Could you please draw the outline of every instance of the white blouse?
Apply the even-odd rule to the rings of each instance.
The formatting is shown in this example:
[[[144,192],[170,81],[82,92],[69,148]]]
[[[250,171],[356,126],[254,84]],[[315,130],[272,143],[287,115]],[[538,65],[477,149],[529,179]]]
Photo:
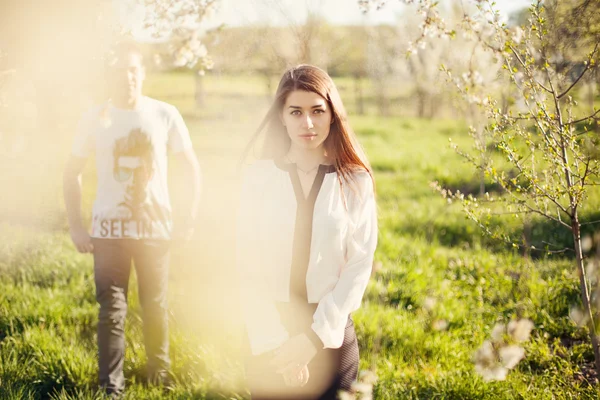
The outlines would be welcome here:
[[[290,275],[297,204],[293,186],[288,171],[281,169],[271,160],[260,160],[247,167],[243,174],[237,233],[237,266],[241,276],[241,292],[242,308],[252,354],[257,355],[275,349],[284,343],[290,336],[281,322],[275,302],[290,302]],[[339,348],[343,343],[345,327],[350,313],[359,307],[370,276],[377,239],[377,213],[372,180],[367,172],[355,172],[353,184],[344,183],[343,190],[346,202],[345,206],[336,172],[326,173],[314,205],[311,243],[306,282],[308,303],[318,303],[311,328],[321,340],[325,348]]]

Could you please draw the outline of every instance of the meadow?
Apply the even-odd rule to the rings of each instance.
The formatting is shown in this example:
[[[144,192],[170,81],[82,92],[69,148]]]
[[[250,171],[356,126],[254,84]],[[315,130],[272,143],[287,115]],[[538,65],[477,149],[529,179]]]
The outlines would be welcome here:
[[[349,117],[370,159],[375,172],[379,213],[379,240],[374,270],[361,310],[354,313],[361,353],[361,370],[374,372],[378,378],[373,389],[374,399],[597,399],[600,391],[594,383],[593,354],[586,332],[569,318],[570,309],[579,304],[578,281],[573,261],[568,255],[524,254],[504,244],[485,237],[456,204],[449,204],[429,186],[434,180],[453,188],[480,188],[477,174],[448,146],[448,139],[467,149],[472,145],[465,122],[454,120],[423,120],[406,117],[380,117],[370,113]],[[127,399],[247,399],[241,363],[241,329],[232,252],[238,175],[237,162],[245,144],[265,113],[268,102],[258,78],[205,76],[205,103],[200,109],[194,106],[192,76],[180,74],[152,74],[147,83],[147,94],[178,106],[187,121],[204,174],[203,210],[193,239],[189,244],[174,243],[170,277],[171,347],[175,385],[167,391],[144,384],[144,354],[141,319],[135,280],[130,284],[126,359]],[[70,242],[60,195],[60,168],[69,150],[55,153],[55,166],[35,176],[55,191],[31,198],[30,213],[54,213],[41,224],[37,218],[0,222],[0,399],[98,399],[95,333],[97,317],[91,256],[78,254]],[[503,382],[486,382],[475,373],[472,357],[497,324],[517,318],[529,318],[535,325],[531,339],[524,344],[526,356]],[[84,178],[84,208],[89,212],[95,186],[93,162],[89,162]],[[170,174],[175,206],[185,201],[186,188],[175,165]],[[532,229],[540,238],[548,233],[568,244],[568,235],[553,231],[557,228],[534,219]],[[599,193],[593,193],[584,215],[591,218],[600,203]],[[508,221],[505,228],[518,234],[523,228],[519,221]],[[342,89],[342,97],[351,103],[351,89]]]

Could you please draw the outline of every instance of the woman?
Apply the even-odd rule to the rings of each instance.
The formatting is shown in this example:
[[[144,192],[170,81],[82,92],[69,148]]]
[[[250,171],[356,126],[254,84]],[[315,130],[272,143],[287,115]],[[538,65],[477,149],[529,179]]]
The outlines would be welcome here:
[[[350,313],[358,308],[370,276],[377,237],[376,207],[371,169],[347,121],[346,113],[336,87],[326,72],[314,66],[300,65],[285,72],[279,84],[274,102],[249,146],[253,145],[258,134],[266,128],[262,159],[246,168],[243,178],[238,224],[237,265],[241,273],[242,303],[248,339],[248,355],[245,368],[252,399],[336,399],[338,390],[349,390],[358,373],[358,346]]]

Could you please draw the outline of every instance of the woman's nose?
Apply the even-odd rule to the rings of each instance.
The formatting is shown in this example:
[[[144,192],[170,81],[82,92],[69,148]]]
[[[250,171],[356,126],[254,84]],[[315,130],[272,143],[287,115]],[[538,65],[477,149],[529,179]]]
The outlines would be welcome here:
[[[315,126],[314,125],[310,116],[311,115],[307,115],[306,118],[303,118],[303,128],[311,129]]]

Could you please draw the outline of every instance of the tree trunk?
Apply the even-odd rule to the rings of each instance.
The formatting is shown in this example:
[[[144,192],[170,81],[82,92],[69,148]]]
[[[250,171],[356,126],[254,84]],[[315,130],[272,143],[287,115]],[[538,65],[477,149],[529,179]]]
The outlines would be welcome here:
[[[198,109],[204,105],[205,97],[204,87],[203,82],[204,76],[199,74],[196,72],[194,73],[195,79],[195,104]]]
[[[593,348],[597,375],[600,380],[600,348],[596,328],[594,316],[590,301],[590,296],[588,288],[588,280],[584,264],[581,246],[581,238],[580,229],[581,225],[578,219],[577,211],[576,210],[571,224],[572,228],[572,233],[575,245],[576,261],[580,282],[581,297],[585,313],[589,320],[588,325],[589,333]]]
[[[596,95],[597,81],[596,77],[597,71],[591,71],[591,76],[589,77],[588,92],[587,100],[590,113],[592,113],[595,111],[594,108]],[[595,128],[596,133],[600,132],[600,124],[596,123]]]
[[[597,95],[596,93],[599,86],[600,88],[600,74],[596,68],[592,71],[592,76],[591,81],[593,86],[592,87],[590,96],[592,97],[591,100],[592,106],[591,111],[593,112],[594,110],[593,105]],[[600,133],[600,123],[596,120],[595,127],[596,133]]]
[[[273,95],[272,90],[272,82],[271,75],[269,71],[263,70],[262,72],[262,76],[263,76],[266,89],[265,95],[268,100],[271,101]]]
[[[588,102],[590,110],[593,114],[594,110],[595,88],[596,82],[592,79],[591,78],[588,87]]]
[[[428,113],[427,118],[431,120],[432,119],[436,116],[438,112],[442,107],[442,103],[441,96],[431,95],[429,96]]]
[[[379,114],[383,116],[389,116],[389,103],[386,88],[386,82],[381,80],[377,82],[378,89],[377,91]]]
[[[530,259],[532,240],[532,226],[531,222],[528,218],[527,220],[523,225],[523,257],[526,259]]]
[[[362,82],[360,76],[355,75],[354,77],[354,81],[355,95],[357,111],[358,115],[365,115],[364,102],[362,86]]]
[[[504,114],[508,114],[509,108],[509,101],[508,96],[505,92],[504,89],[501,93],[501,98],[500,102],[501,106],[501,112],[504,116]]]
[[[483,169],[480,173],[480,183],[479,192],[480,196],[484,196],[486,191],[485,184],[485,173]],[[486,161],[482,160],[482,164]]]
[[[417,116],[420,118],[424,118],[425,112],[425,93],[421,89],[417,89],[416,91],[417,103]]]

